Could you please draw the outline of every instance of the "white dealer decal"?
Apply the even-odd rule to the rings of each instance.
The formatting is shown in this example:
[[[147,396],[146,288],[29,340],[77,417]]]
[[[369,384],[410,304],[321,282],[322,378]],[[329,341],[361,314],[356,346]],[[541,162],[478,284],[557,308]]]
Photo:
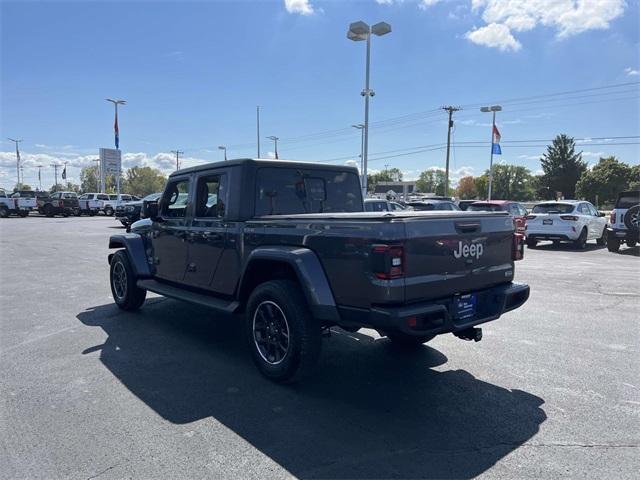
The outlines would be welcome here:
[[[478,260],[483,254],[484,248],[482,244],[463,244],[460,240],[458,243],[458,249],[453,251],[454,257],[458,259],[463,257],[467,258],[470,257],[474,257]]]

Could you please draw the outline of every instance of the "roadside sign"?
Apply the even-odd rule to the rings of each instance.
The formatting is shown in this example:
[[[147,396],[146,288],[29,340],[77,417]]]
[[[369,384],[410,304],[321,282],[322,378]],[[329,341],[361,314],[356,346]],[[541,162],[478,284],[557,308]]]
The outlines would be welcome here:
[[[120,172],[121,164],[121,154],[120,150],[104,148],[100,148],[99,151],[100,164],[101,172],[104,172],[104,174],[112,174],[116,175]]]

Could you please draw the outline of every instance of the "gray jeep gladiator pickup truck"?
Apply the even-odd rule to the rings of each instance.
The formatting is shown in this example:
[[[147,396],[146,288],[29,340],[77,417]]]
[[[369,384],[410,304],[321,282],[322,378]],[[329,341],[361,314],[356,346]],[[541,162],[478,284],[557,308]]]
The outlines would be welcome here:
[[[249,347],[257,367],[266,377],[279,382],[293,382],[311,373],[319,358],[323,331],[335,325],[354,332],[361,328],[375,329],[403,348],[415,347],[442,333],[452,333],[463,339],[479,341],[482,332],[476,325],[491,321],[527,302],[530,287],[513,282],[515,261],[523,257],[522,236],[515,232],[514,222],[507,212],[472,212],[450,211],[416,212],[364,212],[357,169],[349,167],[296,162],[244,159],[204,165],[173,172],[159,201],[143,204],[145,219],[134,223],[130,233],[110,236],[109,247],[118,251],[109,255],[111,292],[117,305],[127,311],[141,307],[147,291],[203,305],[219,312],[243,314]]]

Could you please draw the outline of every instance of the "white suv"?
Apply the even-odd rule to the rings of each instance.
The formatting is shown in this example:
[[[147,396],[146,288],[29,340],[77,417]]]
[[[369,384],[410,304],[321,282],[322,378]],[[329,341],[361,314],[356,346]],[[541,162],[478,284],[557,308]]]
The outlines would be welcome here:
[[[619,193],[614,210],[610,213],[610,225],[608,228],[608,240],[607,244],[609,251],[614,252],[618,251],[622,242],[626,243],[628,247],[633,247],[638,243],[639,237],[640,191],[627,191]]]
[[[562,242],[572,242],[578,249],[584,249],[588,240],[595,239],[598,245],[606,245],[607,233],[607,221],[603,213],[597,211],[591,203],[584,201],[568,200],[544,202],[537,204],[526,218],[526,243],[529,248],[534,248],[539,240],[551,240],[555,244]]]

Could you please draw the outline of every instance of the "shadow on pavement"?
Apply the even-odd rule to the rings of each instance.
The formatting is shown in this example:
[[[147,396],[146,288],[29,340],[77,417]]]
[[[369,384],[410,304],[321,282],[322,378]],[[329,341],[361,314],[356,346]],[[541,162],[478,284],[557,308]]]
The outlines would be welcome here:
[[[618,253],[618,254],[623,255],[636,256],[640,256],[640,246],[637,246],[629,248],[621,247]]]
[[[555,244],[551,242],[545,241],[537,244],[534,250],[543,250],[550,251],[555,250],[562,251],[585,252],[596,251],[606,249],[606,245],[598,245],[593,241],[588,242],[583,250],[576,247],[571,243],[566,242],[564,243]]]
[[[209,417],[216,419],[294,475],[307,478],[470,478],[482,473],[535,435],[546,418],[540,397],[518,390],[510,390],[479,380],[464,370],[435,371],[431,368],[446,364],[447,358],[437,350],[426,346],[413,354],[401,354],[392,348],[386,339],[375,340],[364,335],[336,334],[324,342],[322,361],[315,376],[296,386],[278,386],[264,379],[253,366],[244,340],[240,317],[213,318],[209,310],[171,300],[153,298],[137,313],[120,312],[115,305],[99,306],[80,313],[77,318],[86,325],[102,328],[109,337],[103,345],[89,346],[82,354],[99,354],[101,361],[128,389],[164,419],[177,424],[184,424]]]

